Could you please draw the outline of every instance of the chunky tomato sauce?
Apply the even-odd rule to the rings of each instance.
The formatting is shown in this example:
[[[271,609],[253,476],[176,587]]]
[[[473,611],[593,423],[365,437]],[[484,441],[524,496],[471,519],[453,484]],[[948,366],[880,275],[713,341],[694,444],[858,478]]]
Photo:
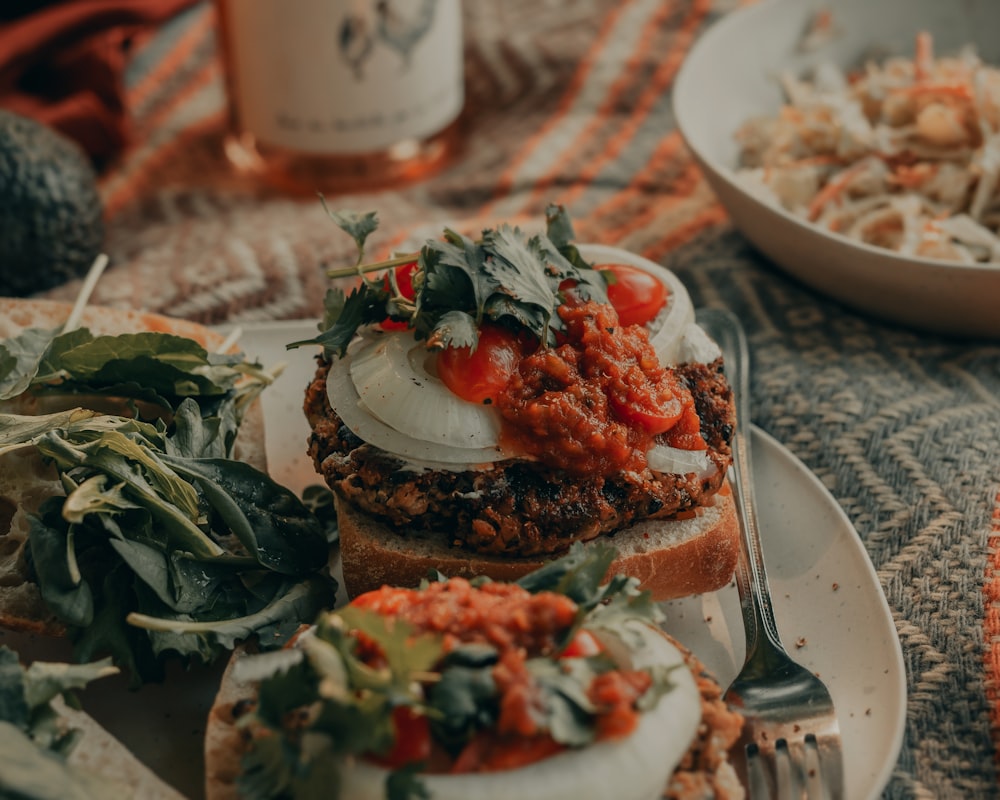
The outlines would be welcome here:
[[[666,444],[687,449],[705,449],[691,393],[672,370],[659,364],[645,328],[638,325],[621,326],[615,309],[608,305],[591,302],[561,306],[559,312],[567,327],[566,342],[555,348],[543,348],[524,358],[496,402],[504,422],[502,441],[506,447],[533,455],[548,464],[578,475],[610,474],[626,470],[640,471],[646,467],[646,453],[659,435]]]
[[[556,653],[558,643],[575,621],[578,606],[564,595],[548,592],[530,593],[514,584],[487,583],[477,589],[464,579],[454,578],[446,582],[434,583],[421,590],[386,587],[361,595],[351,604],[406,621],[417,634],[432,632],[443,636],[446,651],[464,643],[482,643],[494,646],[499,654],[491,673],[499,695],[496,727],[477,733],[454,760],[443,764],[439,754],[430,759],[432,771],[469,772],[514,768],[537,761],[563,749],[539,723],[539,689],[526,664],[529,658],[541,655],[568,657],[599,646],[590,634],[582,630],[563,653]],[[586,691],[598,710],[594,724],[597,739],[625,736],[634,729],[638,721],[636,702],[652,683],[648,673],[614,670],[600,674]],[[378,645],[361,637],[358,654],[371,664],[379,661]],[[412,748],[414,733],[411,727],[408,747]]]

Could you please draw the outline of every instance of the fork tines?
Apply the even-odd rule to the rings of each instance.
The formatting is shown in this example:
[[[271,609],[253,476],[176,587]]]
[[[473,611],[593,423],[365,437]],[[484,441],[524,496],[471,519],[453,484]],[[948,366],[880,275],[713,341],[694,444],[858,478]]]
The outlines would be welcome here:
[[[839,800],[844,793],[839,777],[842,773],[840,746],[824,747],[824,737],[837,731],[827,731],[819,737],[815,734],[796,731],[794,738],[781,737],[772,742],[741,742],[736,745],[745,757],[747,774],[741,777],[748,790],[750,800],[769,798],[776,800]],[[736,763],[741,763],[741,758],[735,758]]]

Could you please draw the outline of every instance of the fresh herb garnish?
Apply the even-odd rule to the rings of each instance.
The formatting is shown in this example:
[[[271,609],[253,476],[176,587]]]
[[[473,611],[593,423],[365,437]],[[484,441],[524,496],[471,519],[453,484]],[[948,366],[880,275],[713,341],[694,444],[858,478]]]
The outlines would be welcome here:
[[[76,659],[86,660],[109,653],[137,682],[160,679],[167,654],[208,662],[227,651],[238,641],[256,633],[265,647],[281,645],[303,619],[311,619],[334,600],[335,583],[327,572],[328,536],[325,525],[292,493],[250,465],[232,457],[244,409],[274,376],[241,356],[209,353],[192,340],[167,334],[145,333],[95,337],[83,328],[67,333],[33,329],[0,343],[0,409],[36,409],[38,403],[60,395],[56,406],[109,401],[125,410],[147,402],[158,412],[151,421],[75,408],[48,414],[0,413],[0,453],[32,447],[57,470],[66,495],[47,499],[32,517],[26,558],[43,599],[73,640]]]
[[[406,322],[419,340],[426,340],[429,347],[476,347],[479,326],[486,320],[529,331],[543,344],[553,344],[564,325],[556,310],[564,302],[567,285],[580,299],[607,302],[605,277],[583,260],[573,242],[573,228],[567,213],[559,206],[550,206],[546,213],[547,233],[530,236],[509,224],[488,230],[476,241],[447,228],[441,240],[428,240],[419,252],[372,264],[362,264],[366,238],[378,227],[374,212],[363,215],[348,211],[328,212],[336,224],[355,239],[359,252],[358,263],[352,268],[330,272],[331,277],[362,276],[362,283],[348,294],[337,288],[328,290],[320,335],[312,339],[291,343],[289,349],[308,344],[321,344],[328,355],[342,355],[360,327],[388,319]],[[390,268],[415,261],[418,267],[412,278],[416,297],[412,300],[401,295]],[[389,280],[367,278],[370,273],[389,270]]]
[[[237,666],[238,680],[259,682],[256,707],[240,718],[239,725],[251,733],[239,785],[241,795],[248,798],[285,797],[337,796],[344,759],[387,752],[393,745],[392,713],[399,706],[412,706],[425,716],[435,741],[455,757],[475,736],[493,729],[499,717],[499,692],[493,674],[501,653],[490,644],[466,643],[447,651],[441,635],[416,632],[404,621],[384,617],[372,611],[350,606],[321,616],[314,631],[302,638],[296,652],[245,657]],[[616,551],[599,543],[586,548],[575,544],[567,555],[519,582],[531,593],[553,591],[566,594],[579,603],[579,614],[566,634],[566,641],[583,626],[623,636],[622,628],[658,623],[661,613],[633,578],[618,577],[602,583]],[[596,708],[586,689],[597,675],[618,667],[607,653],[553,660],[565,642],[557,643],[556,653],[531,655],[525,664],[534,681],[532,709],[539,727],[566,747],[582,746],[594,741]],[[423,797],[418,765],[409,765],[389,773],[399,797]],[[638,702],[645,709],[671,688],[669,670],[651,669],[652,685]],[[374,665],[362,658],[357,636],[349,631],[360,631],[363,642],[377,643],[381,659]]]

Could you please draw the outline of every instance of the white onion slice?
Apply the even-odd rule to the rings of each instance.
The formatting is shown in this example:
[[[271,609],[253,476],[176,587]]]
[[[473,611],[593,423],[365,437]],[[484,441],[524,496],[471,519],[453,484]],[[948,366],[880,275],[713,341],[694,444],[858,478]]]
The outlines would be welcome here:
[[[454,394],[440,378],[428,371],[426,363],[431,354],[424,343],[416,341],[411,332],[405,331],[376,333],[370,331],[359,336],[352,344],[347,355],[351,377],[361,401],[368,410],[389,426],[414,438],[458,448],[497,448],[501,424],[497,412],[488,406],[467,401]]]
[[[652,261],[636,254],[618,248],[602,245],[584,244],[579,246],[580,254],[599,269],[601,264],[624,263],[652,274],[668,287],[669,295],[666,307],[655,320],[656,329],[649,339],[662,365],[671,365],[681,363],[680,341],[685,331],[695,318],[693,305],[685,286],[671,271]]]
[[[349,357],[333,360],[328,376],[327,391],[331,406],[347,427],[362,440],[391,454],[431,469],[470,470],[482,465],[492,463],[504,457],[503,453],[498,447],[475,448],[460,448],[418,439],[391,427],[376,417],[362,404],[350,374]]]
[[[708,458],[707,451],[703,450],[690,450],[677,448],[665,445],[656,444],[646,454],[648,466],[654,471],[666,474],[674,474],[685,475],[694,472],[698,478],[706,478],[714,474],[716,470],[715,464]]]
[[[637,728],[625,739],[600,742],[585,748],[567,751],[522,768],[486,773],[420,776],[421,781],[435,800],[508,800],[513,797],[522,800],[649,800],[660,797],[672,773],[687,750],[701,720],[701,704],[699,692],[689,669],[681,665],[670,674],[675,687],[661,698],[655,708],[641,715]],[[384,800],[387,770],[363,761],[352,761],[344,771],[343,795],[360,800]],[[637,667],[660,663],[670,666],[684,662],[681,653],[656,630],[632,620],[631,631],[642,638],[642,648],[632,653],[630,661]],[[594,631],[603,642],[617,633]]]
[[[685,329],[678,344],[678,356],[681,363],[693,363],[710,364],[717,358],[721,356],[721,350],[716,342],[696,323],[692,321]]]

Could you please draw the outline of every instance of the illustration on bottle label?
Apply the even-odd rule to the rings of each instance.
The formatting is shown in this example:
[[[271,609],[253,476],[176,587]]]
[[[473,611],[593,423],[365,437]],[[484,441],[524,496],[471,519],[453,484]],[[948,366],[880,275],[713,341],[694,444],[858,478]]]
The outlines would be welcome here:
[[[460,0],[288,0],[282,3],[231,3],[225,21],[233,75],[230,80],[240,126],[261,143],[314,154],[373,152],[406,140],[425,138],[455,121],[464,102]]]

